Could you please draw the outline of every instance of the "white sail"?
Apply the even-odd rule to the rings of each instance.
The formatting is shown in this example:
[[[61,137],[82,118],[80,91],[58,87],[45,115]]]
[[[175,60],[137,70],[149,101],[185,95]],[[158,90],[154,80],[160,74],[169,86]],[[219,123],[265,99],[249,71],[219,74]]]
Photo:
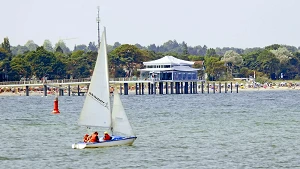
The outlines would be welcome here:
[[[131,126],[129,122],[123,106],[119,95],[117,92],[114,92],[114,98],[112,114],[112,120],[113,128],[114,132],[119,132],[124,134],[128,136],[134,136],[134,133]]]
[[[90,126],[111,127],[111,116],[109,90],[109,84],[108,63],[106,43],[106,32],[105,27],[102,35],[100,47],[98,51],[98,54],[94,70],[89,88],[89,89],[84,102],[83,108],[80,115],[79,121],[79,125]]]

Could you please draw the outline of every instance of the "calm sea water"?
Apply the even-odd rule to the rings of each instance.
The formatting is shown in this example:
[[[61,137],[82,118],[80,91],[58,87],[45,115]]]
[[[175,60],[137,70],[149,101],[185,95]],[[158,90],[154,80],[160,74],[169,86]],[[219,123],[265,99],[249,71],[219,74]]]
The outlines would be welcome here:
[[[62,114],[52,115],[54,96],[43,97],[39,96],[0,97],[0,134],[1,138],[0,161],[0,168],[74,168],[78,169],[89,168],[216,168],[300,168],[300,108],[299,104],[300,96],[300,90],[293,90],[289,91],[260,91],[220,94],[158,95],[130,96],[121,96],[129,118],[138,138],[132,146],[125,146],[95,149],[76,150],[71,148],[71,144],[81,140],[87,129],[76,124],[84,101],[84,96],[64,96],[59,98],[59,108]]]

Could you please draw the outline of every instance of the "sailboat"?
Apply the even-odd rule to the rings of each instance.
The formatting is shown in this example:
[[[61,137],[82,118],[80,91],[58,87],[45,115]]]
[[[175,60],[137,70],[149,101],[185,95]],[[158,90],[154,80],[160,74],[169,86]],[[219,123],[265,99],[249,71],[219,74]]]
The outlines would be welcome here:
[[[114,91],[113,100],[113,105],[111,108],[110,97],[110,90],[109,81],[108,64],[106,36],[106,29],[104,28],[102,35],[101,42],[94,70],[88,92],[86,96],[82,110],[80,114],[79,121],[79,125],[89,127],[98,127],[107,128],[111,133],[112,140],[104,141],[99,136],[99,142],[95,143],[90,143],[80,142],[72,144],[72,148],[77,149],[92,148],[96,148],[113,146],[128,145],[132,145],[137,138],[134,133],[126,114],[122,102],[118,93]],[[121,133],[123,136],[114,135],[114,133]]]

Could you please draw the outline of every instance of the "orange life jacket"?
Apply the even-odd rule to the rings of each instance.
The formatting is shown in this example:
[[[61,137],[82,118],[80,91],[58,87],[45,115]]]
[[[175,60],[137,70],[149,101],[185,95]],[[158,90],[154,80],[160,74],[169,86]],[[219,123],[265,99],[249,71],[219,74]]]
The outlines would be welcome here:
[[[98,136],[96,134],[92,134],[91,138],[90,138],[89,142],[99,142]]]
[[[89,138],[89,135],[85,135],[83,140],[85,141],[83,142],[87,142]]]
[[[103,138],[103,140],[111,140],[111,136],[107,134],[105,134]]]

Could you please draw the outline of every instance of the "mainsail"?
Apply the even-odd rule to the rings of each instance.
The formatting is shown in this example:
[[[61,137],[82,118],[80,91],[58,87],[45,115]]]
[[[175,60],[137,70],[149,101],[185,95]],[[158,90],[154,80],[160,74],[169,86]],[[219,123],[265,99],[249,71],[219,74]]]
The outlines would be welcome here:
[[[111,127],[111,111],[110,102],[109,83],[108,64],[106,43],[106,32],[105,27],[102,35],[100,47],[98,51],[98,54],[94,70],[89,88],[80,116],[79,121],[79,125],[90,126]]]
[[[129,122],[123,106],[119,95],[117,92],[114,92],[114,99],[112,113],[112,117],[113,131],[115,132],[119,132],[124,134],[128,136],[134,136],[134,133],[131,126]]]

